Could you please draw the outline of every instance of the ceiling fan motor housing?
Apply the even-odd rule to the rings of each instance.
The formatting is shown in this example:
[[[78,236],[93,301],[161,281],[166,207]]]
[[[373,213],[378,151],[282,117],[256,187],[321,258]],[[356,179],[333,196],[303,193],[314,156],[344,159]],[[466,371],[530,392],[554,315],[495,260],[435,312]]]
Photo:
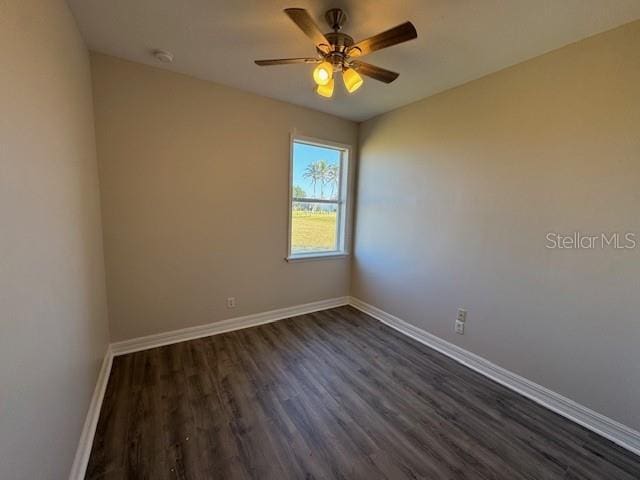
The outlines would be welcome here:
[[[347,58],[347,50],[355,43],[352,37],[346,34],[339,32],[331,32],[324,35],[331,45],[328,52],[320,52],[324,58],[331,62],[338,71],[342,69]]]
[[[352,37],[344,33],[340,32],[331,32],[324,35],[331,44],[333,50],[344,52],[348,49],[347,48],[353,45],[354,41]]]
[[[340,31],[347,20],[347,15],[342,9],[336,8],[328,10],[325,14],[325,18],[329,26],[333,31],[325,34],[325,38],[329,41],[330,45],[328,51],[319,51],[325,59],[331,62],[336,70],[344,70],[347,57],[347,50],[355,43],[352,37]]]

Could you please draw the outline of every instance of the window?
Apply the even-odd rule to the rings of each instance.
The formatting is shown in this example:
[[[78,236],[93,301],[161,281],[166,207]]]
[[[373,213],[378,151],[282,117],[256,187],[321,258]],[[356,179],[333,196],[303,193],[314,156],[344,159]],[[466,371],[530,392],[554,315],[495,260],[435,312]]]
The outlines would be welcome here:
[[[347,204],[349,147],[308,138],[294,137],[292,141],[290,180],[289,252],[287,258],[291,260],[346,255]]]

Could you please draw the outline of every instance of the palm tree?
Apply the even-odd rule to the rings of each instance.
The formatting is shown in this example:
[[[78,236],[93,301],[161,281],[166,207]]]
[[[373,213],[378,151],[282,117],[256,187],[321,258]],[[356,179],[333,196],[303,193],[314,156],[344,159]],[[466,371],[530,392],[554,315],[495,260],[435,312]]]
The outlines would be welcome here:
[[[321,180],[319,174],[317,166],[317,162],[313,162],[306,167],[302,177],[309,179],[313,187],[313,196],[316,197],[316,186],[317,182]]]
[[[320,184],[320,198],[324,198],[324,187],[328,182],[331,166],[324,160],[319,160],[308,165],[303,173],[303,177],[309,179],[313,187],[314,197],[316,196],[316,185]]]
[[[329,165],[327,171],[327,173],[325,178],[325,182],[331,186],[331,193],[330,198],[334,198],[335,190],[337,188],[339,179],[339,165]]]
[[[329,172],[329,167],[328,163],[324,160],[320,160],[316,162],[315,161],[318,174],[320,185],[320,198],[324,198],[324,185],[326,185]]]
[[[320,184],[320,199],[324,199],[324,189],[328,184],[331,188],[330,199],[334,199],[339,182],[339,165],[332,165],[324,160],[319,160],[307,165],[302,176],[308,179],[313,187],[313,197],[316,198],[316,186]],[[312,209],[315,210],[316,206]]]

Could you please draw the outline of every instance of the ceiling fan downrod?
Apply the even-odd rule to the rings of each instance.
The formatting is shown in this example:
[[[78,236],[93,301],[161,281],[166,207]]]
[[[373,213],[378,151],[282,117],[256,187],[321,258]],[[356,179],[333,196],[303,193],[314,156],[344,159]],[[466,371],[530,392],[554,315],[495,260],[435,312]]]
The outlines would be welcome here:
[[[337,8],[333,8],[328,10],[325,14],[325,18],[331,29],[335,32],[340,31],[347,20],[347,16],[345,12],[341,9]]]

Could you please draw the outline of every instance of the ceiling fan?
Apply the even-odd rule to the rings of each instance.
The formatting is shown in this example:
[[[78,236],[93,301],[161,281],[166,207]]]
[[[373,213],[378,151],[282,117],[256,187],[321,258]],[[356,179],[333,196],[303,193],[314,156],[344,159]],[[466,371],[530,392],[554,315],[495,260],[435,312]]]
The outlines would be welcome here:
[[[363,82],[361,74],[385,83],[392,83],[400,74],[358,60],[358,58],[373,52],[417,38],[417,31],[411,22],[406,22],[383,32],[355,43],[352,37],[340,31],[347,18],[345,12],[338,8],[329,9],[325,14],[325,19],[333,31],[323,34],[307,10],[299,8],[288,8],[283,10],[299,28],[314,42],[318,54],[317,57],[258,60],[254,62],[260,66],[266,66],[292,64],[318,64],[313,72],[313,78],[316,84],[315,92],[324,97],[332,97],[334,89],[334,75],[341,70],[344,83],[348,92],[352,93],[362,86]]]

